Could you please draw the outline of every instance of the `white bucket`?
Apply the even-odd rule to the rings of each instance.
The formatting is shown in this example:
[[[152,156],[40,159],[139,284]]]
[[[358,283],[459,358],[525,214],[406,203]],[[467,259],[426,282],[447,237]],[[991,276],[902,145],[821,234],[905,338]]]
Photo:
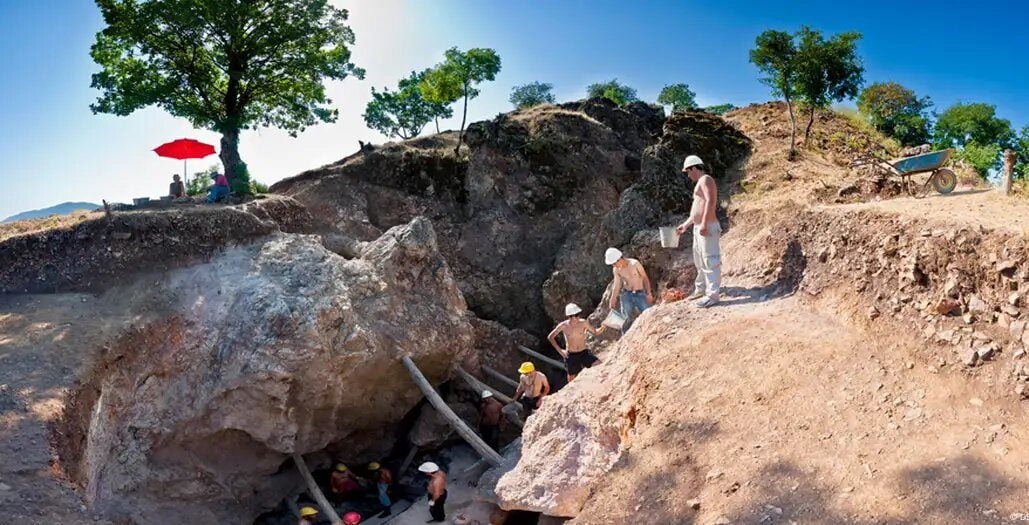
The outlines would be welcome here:
[[[660,227],[659,232],[661,247],[666,248],[678,248],[680,237],[675,227]]]
[[[606,318],[602,322],[602,324],[607,327],[619,330],[624,326],[626,320],[624,316],[617,310],[611,310],[608,314]]]

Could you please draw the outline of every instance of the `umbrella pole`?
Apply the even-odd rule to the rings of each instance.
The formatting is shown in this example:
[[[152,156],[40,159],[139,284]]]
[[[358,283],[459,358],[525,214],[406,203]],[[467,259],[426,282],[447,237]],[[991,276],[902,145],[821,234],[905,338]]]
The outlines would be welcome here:
[[[183,158],[183,174],[184,188],[188,188],[188,184],[187,165],[187,160]]]

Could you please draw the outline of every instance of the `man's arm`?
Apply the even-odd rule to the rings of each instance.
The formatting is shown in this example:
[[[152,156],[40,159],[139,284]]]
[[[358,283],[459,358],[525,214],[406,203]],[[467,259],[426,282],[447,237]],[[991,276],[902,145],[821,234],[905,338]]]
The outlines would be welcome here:
[[[541,398],[548,395],[550,392],[550,387],[549,382],[545,374],[541,374],[542,376],[542,384],[543,388],[541,394]]]
[[[693,224],[693,218],[691,217],[682,223],[677,227],[677,233],[682,234],[686,232]]]
[[[586,330],[595,336],[599,336],[601,332],[602,332],[606,329],[606,325],[601,325],[599,330],[595,328],[587,321],[586,324]]]
[[[643,281],[644,288],[648,302],[653,305],[654,299],[652,293],[651,286],[651,282],[647,273],[642,263],[638,263],[638,272]]]
[[[524,392],[524,385],[523,383],[520,379],[514,396],[514,400],[519,400]]]
[[[609,302],[609,308],[614,309],[617,305],[622,285],[621,278],[617,271],[613,269],[613,273],[614,277],[612,286],[612,290]]]
[[[563,358],[567,358],[567,354],[564,349],[561,348],[557,341],[557,336],[563,332],[566,322],[562,322],[557,325],[548,335],[548,340],[552,346],[558,353]]]

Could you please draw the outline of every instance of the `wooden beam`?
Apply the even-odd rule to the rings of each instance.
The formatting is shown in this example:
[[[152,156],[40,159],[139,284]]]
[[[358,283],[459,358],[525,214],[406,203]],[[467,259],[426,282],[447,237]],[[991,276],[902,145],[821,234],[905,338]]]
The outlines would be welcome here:
[[[500,401],[505,404],[513,402],[513,399],[497,389],[495,389],[480,381],[461,367],[457,365],[456,370],[458,374],[470,388],[480,394],[484,390],[490,391]],[[518,383],[513,383],[516,388]],[[484,372],[487,367],[483,366]]]
[[[564,363],[558,361],[520,345],[517,346],[519,350],[529,356],[554,367],[562,370],[566,370]]]
[[[485,443],[467,424],[456,415],[435,390],[408,355],[404,355],[401,359],[415,383],[436,410],[465,441],[484,459],[494,466],[499,466],[502,462],[502,457]]]
[[[518,385],[517,381],[510,378],[498,371],[492,368],[485,365],[480,366],[485,373],[494,379],[513,388],[517,389]]]
[[[323,513],[328,517],[333,525],[341,523],[341,519],[318,486],[309,470],[303,457],[298,453],[293,453],[293,459],[297,469],[307,484],[309,491],[321,508]]]

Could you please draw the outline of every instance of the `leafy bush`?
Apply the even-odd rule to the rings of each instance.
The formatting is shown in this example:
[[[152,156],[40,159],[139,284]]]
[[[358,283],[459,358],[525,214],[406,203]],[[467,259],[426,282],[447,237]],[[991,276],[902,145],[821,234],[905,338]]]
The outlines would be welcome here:
[[[553,85],[548,83],[537,82],[513,87],[509,100],[516,109],[522,109],[546,103],[552,104],[556,101],[555,97],[552,93]]]
[[[702,108],[702,112],[703,111],[717,115],[724,115],[737,107],[730,103],[724,103],[726,104],[715,105]]]
[[[618,83],[616,78],[606,82],[592,84],[587,87],[587,93],[590,98],[606,98],[614,102],[619,105],[624,105],[638,100],[636,90],[628,86]]]

